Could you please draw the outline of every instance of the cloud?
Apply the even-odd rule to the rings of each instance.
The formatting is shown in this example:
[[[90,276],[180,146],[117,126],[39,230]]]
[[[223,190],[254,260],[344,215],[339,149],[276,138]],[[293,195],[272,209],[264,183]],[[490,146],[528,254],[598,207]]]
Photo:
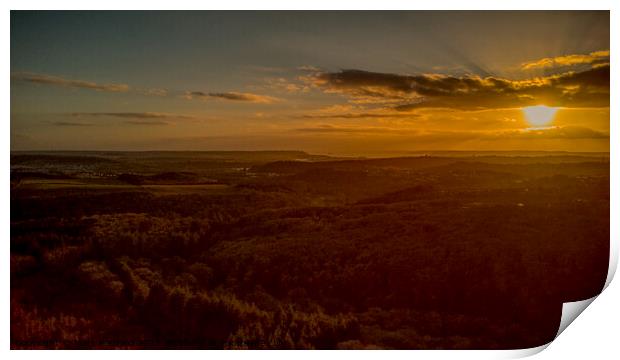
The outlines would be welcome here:
[[[188,100],[193,100],[194,98],[201,99],[208,99],[209,95],[206,93],[199,91],[185,91],[181,97]]]
[[[588,65],[592,65],[609,63],[610,54],[609,50],[590,52],[589,54],[574,54],[556,57],[544,58],[539,60],[528,62],[521,64],[521,69],[526,70],[552,68],[563,67],[587,64]]]
[[[391,108],[368,109],[364,106],[346,104],[346,105],[338,104],[324,107],[308,113],[294,116],[295,118],[312,119],[377,119],[380,121],[384,119],[410,119],[419,118],[420,114],[415,113],[398,111]]]
[[[82,127],[93,126],[93,124],[88,123],[84,123],[65,121],[55,121],[50,123],[55,126],[70,127]]]
[[[307,72],[317,72],[321,71],[318,67],[310,65],[309,65],[298,66],[297,70]]]
[[[277,101],[277,99],[269,96],[259,95],[250,93],[228,92],[222,93],[209,93],[209,96],[222,99],[236,101],[241,101],[257,103],[271,103]]]
[[[563,127],[534,128],[527,129],[496,131],[429,131],[420,133],[419,138],[428,140],[432,139],[442,141],[444,140],[453,141],[480,140],[485,141],[497,141],[520,140],[524,141],[547,140],[602,140],[609,139],[609,134],[594,130],[589,128],[576,126],[567,126]]]
[[[174,114],[169,113],[147,112],[82,112],[80,113],[71,113],[71,116],[78,117],[116,117],[120,118],[141,119],[193,119],[194,117],[186,115]]]
[[[167,122],[154,120],[156,121],[141,121],[133,120],[129,120],[124,122],[126,124],[132,125],[149,126],[154,126],[171,125]]]
[[[400,112],[386,112],[382,113],[351,113],[329,114],[305,114],[300,116],[301,118],[318,119],[354,119],[377,118],[379,119],[384,118],[414,118],[418,116],[417,114],[404,113]]]
[[[503,132],[498,134],[496,138],[501,139],[506,138],[515,139],[568,139],[572,140],[577,139],[609,139],[609,134],[607,133],[580,126],[563,126],[565,127],[553,126],[555,127],[541,128],[534,128]]]
[[[371,72],[360,70],[342,70],[338,72],[320,72],[304,78],[305,81],[327,93],[335,93],[348,97],[351,102],[356,103],[387,104],[402,112],[421,108],[447,108],[465,110],[474,110],[512,108],[541,104],[552,106],[575,107],[609,107],[609,65],[580,72],[567,72],[562,74],[523,80],[513,80],[497,77],[464,76],[460,77],[435,74],[407,75]]]
[[[455,141],[478,140],[494,141],[517,140],[548,140],[567,139],[571,140],[584,139],[593,139],[602,140],[609,139],[609,133],[597,131],[586,127],[574,126],[537,128],[513,130],[491,131],[462,131],[407,129],[383,127],[343,126],[328,124],[321,124],[310,127],[296,128],[292,131],[306,133],[329,134],[382,134],[401,137],[411,137],[418,140],[425,141]]]
[[[343,70],[339,72],[317,72],[311,75],[299,78],[303,81],[315,87],[321,88],[328,93],[336,93],[343,94],[352,97],[354,103],[386,103],[396,101],[400,101],[415,98],[412,86],[413,77],[404,75],[384,73],[379,73],[352,69],[354,70]]]
[[[161,88],[150,88],[152,89],[147,89],[144,93],[145,95],[154,96],[164,97],[168,95],[168,90]]]
[[[57,76],[24,72],[11,73],[11,79],[14,80],[27,82],[46,85],[74,88],[81,88],[99,91],[114,92],[128,92],[130,89],[129,85],[125,84],[100,84],[93,82],[81,80],[75,80],[67,79]]]
[[[189,100],[198,99],[206,100],[212,98],[233,101],[256,103],[268,104],[273,103],[280,100],[271,96],[261,95],[251,93],[231,92],[217,92],[207,93],[199,91],[186,91],[182,97]]]
[[[40,74],[28,72],[15,72],[11,74],[11,80],[47,85],[71,88],[80,88],[89,89],[97,91],[116,92],[127,92],[132,91],[133,93],[151,96],[163,97],[168,96],[169,92],[167,89],[161,88],[151,88],[147,89],[133,88],[126,84],[119,84],[115,83],[109,84],[100,84],[89,81],[68,79],[61,77],[52,75]]]
[[[329,124],[324,124],[311,127],[297,128],[293,130],[298,132],[313,133],[392,133],[401,135],[406,134],[411,134],[412,131],[410,130],[397,129],[384,127],[369,127],[347,126],[340,126]]]
[[[11,80],[38,84],[56,86],[70,88],[79,88],[110,92],[130,92],[150,96],[166,97],[171,93],[165,88],[150,88],[146,89],[136,88],[132,89],[129,85],[120,83],[104,84],[81,80],[68,79],[58,76],[28,72],[15,72],[11,74]],[[262,104],[269,104],[282,100],[275,97],[251,93],[239,92],[218,92],[186,91],[180,96],[188,100],[199,99],[206,100],[211,98],[215,99]],[[270,84],[274,87],[290,92],[295,92],[309,89],[302,86],[289,82],[282,78],[278,78],[276,83]],[[108,114],[108,116],[122,116]]]
[[[281,77],[279,78],[265,78],[265,88],[274,90],[279,91],[283,91],[289,93],[303,92],[307,92],[311,89],[302,83],[296,83]]]

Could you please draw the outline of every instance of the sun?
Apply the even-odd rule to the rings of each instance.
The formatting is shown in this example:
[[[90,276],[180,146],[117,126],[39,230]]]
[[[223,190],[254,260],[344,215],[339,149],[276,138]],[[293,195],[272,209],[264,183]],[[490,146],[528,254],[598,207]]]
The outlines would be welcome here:
[[[553,119],[555,115],[559,108],[555,107],[551,107],[543,105],[538,105],[536,106],[525,107],[521,110],[523,110],[525,117],[529,124],[535,127],[540,127],[549,124]]]

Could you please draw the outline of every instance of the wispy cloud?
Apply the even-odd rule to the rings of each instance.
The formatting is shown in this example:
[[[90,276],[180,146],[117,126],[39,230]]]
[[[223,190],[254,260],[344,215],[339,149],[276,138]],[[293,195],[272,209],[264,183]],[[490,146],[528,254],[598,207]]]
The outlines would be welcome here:
[[[499,133],[497,137],[500,138],[539,139],[609,139],[609,133],[607,133],[580,126],[552,126],[554,127],[542,128],[533,128]]]
[[[207,93],[199,91],[186,91],[182,97],[189,100],[198,99],[205,100],[210,98],[233,101],[256,103],[268,104],[276,102],[280,100],[274,97],[264,95],[260,95],[251,93],[231,92],[215,92]]]
[[[128,92],[130,89],[129,85],[113,83],[109,84],[101,84],[89,81],[70,79],[57,76],[24,72],[11,73],[11,80],[21,81],[45,85],[73,88],[81,88],[99,91],[114,92]]]
[[[55,126],[68,127],[84,127],[93,126],[93,124],[87,123],[78,122],[62,121],[54,121],[49,123]]]
[[[207,93],[199,91],[185,91],[181,97],[188,100],[199,99],[208,99],[209,95]]]
[[[373,127],[351,126],[341,126],[329,124],[315,125],[317,126],[297,128],[293,130],[298,132],[313,133],[360,133],[364,134],[371,133],[383,133],[406,134],[410,134],[418,131],[412,130],[407,130],[384,127]]]
[[[46,74],[41,74],[30,72],[15,72],[10,74],[13,81],[17,81],[52,86],[80,89],[88,89],[98,91],[126,93],[131,91],[132,93],[150,96],[165,97],[171,94],[170,90],[163,88],[147,88],[131,87],[127,84],[121,83],[113,83],[103,84],[89,81],[74,79],[70,79],[59,76]],[[218,92],[186,91],[179,96],[188,100],[199,99],[203,100],[212,99],[263,104],[269,104],[281,101],[281,99],[275,97],[245,92]],[[291,92],[295,92],[303,89],[299,85],[288,82],[282,78],[278,78],[277,82],[270,85]],[[172,91],[172,94],[179,94],[179,91]],[[116,116],[109,114],[104,114],[108,116]]]
[[[499,140],[547,140],[568,139],[572,140],[581,139],[608,139],[610,134],[585,127],[577,126],[566,126],[562,127],[556,126],[545,128],[491,131],[461,131],[408,129],[384,127],[348,126],[344,126],[329,124],[321,124],[316,126],[297,128],[292,130],[296,132],[324,134],[383,134],[388,136],[411,137],[422,140],[436,140],[440,141],[447,140],[451,141],[456,140],[484,140],[488,141]]]
[[[164,97],[168,95],[168,93],[169,93],[167,89],[159,88],[152,88],[144,91],[144,93],[145,95],[154,96]]]
[[[381,113],[339,113],[329,114],[305,114],[300,116],[301,118],[316,119],[368,119],[397,118],[415,118],[419,115],[415,114],[396,112],[383,112]]]
[[[193,116],[177,114],[166,113],[152,112],[79,112],[75,113],[71,113],[70,115],[76,117],[115,117],[119,118],[140,119],[193,119]]]
[[[277,101],[275,98],[268,96],[254,94],[250,93],[228,92],[222,93],[209,93],[209,96],[216,98],[235,101],[243,101],[257,103],[271,103]]]
[[[170,125],[170,123],[164,121],[160,121],[156,120],[152,121],[144,120],[146,121],[132,120],[128,120],[123,123],[131,125],[148,126],[161,126]]]
[[[297,70],[308,72],[319,72],[322,70],[318,68],[318,67],[310,65],[308,65],[298,66]]]
[[[264,80],[265,84],[264,88],[265,88],[277,91],[283,91],[287,93],[307,92],[311,89],[306,85],[302,83],[298,82],[294,82],[288,79],[281,77],[277,78],[267,78]]]
[[[521,69],[526,70],[550,68],[563,67],[587,64],[589,65],[602,64],[609,64],[610,52],[609,50],[601,50],[603,51],[598,51],[587,54],[574,54],[562,56],[545,58],[529,62],[526,62],[521,65]]]

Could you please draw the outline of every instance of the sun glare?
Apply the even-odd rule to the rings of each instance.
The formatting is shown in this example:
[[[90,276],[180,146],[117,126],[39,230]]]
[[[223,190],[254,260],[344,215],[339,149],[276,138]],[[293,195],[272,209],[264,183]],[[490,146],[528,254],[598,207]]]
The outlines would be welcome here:
[[[544,126],[552,122],[555,115],[558,109],[557,107],[550,107],[543,105],[534,106],[526,107],[522,109],[529,124],[536,127]]]

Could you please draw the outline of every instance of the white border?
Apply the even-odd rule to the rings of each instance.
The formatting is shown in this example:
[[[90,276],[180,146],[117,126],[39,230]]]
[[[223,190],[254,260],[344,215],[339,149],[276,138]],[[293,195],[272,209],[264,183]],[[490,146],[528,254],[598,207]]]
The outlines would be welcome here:
[[[157,9],[211,9],[216,10],[239,9],[333,10],[352,9],[399,10],[403,9],[432,10],[605,10],[611,9],[612,93],[611,104],[620,104],[617,86],[619,80],[616,56],[620,1],[590,0],[586,1],[568,0],[555,2],[536,0],[486,0],[414,2],[401,0],[361,1],[350,0],[346,1],[322,0],[295,2],[280,0],[264,0],[256,1],[228,0],[224,2],[210,2],[195,0],[183,0],[167,1],[157,0],[143,1],[109,0],[104,2],[23,0],[2,2],[8,5],[2,13],[2,46],[5,50],[1,60],[5,73],[5,82],[1,99],[6,119],[2,124],[3,128],[2,144],[5,149],[10,149],[10,125],[9,120],[10,98],[10,82],[7,77],[10,72],[10,57],[6,55],[10,52],[10,9],[77,9],[106,9],[110,10]],[[598,354],[607,358],[618,353],[615,336],[617,327],[616,321],[620,318],[617,305],[620,301],[619,289],[616,284],[600,295],[596,305],[586,311],[586,316],[582,316],[555,341],[539,348],[514,351],[351,351],[339,354],[332,351],[287,353],[283,351],[237,352],[214,351],[207,353],[200,351],[187,351],[177,354],[193,358],[214,357],[235,358],[249,356],[266,359],[290,357],[301,358],[320,356],[335,357],[343,354],[363,358],[372,358],[388,356],[398,358],[422,357],[427,358],[501,358],[532,355],[551,345],[542,355],[549,359]],[[2,349],[14,358],[27,358],[38,355],[63,360],[69,357],[87,357],[106,359],[111,355],[107,352],[57,351],[34,352],[30,351],[8,351],[10,344],[10,325],[9,318],[10,296],[8,291],[4,291],[0,301],[3,310]],[[5,255],[0,258],[4,272],[1,280],[3,289],[9,289],[10,273],[8,257],[9,247],[9,175],[10,159],[8,150],[2,158],[4,188],[1,212],[5,222],[4,235]],[[616,121],[611,121],[611,184],[620,184],[618,161],[618,127]],[[618,260],[618,221],[611,221],[612,251],[610,261],[610,269],[606,287],[612,279]],[[151,357],[167,357],[176,353],[151,351],[147,353],[117,351],[113,355],[124,357],[140,355]],[[611,187],[611,219],[620,219],[618,210],[619,198],[618,187]],[[619,120],[618,106],[611,106],[611,119]]]

